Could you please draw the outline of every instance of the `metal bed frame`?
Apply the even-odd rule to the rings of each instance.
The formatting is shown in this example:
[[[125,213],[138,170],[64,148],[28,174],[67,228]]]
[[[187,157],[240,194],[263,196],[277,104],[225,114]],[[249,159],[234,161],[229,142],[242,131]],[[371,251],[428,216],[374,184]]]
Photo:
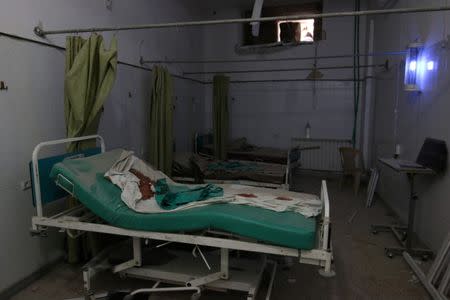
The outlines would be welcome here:
[[[330,207],[326,182],[322,180],[321,197],[323,208],[321,216],[317,220],[319,228],[317,231],[316,248],[311,250],[303,250],[260,243],[228,233],[215,232],[207,230],[197,234],[169,233],[133,230],[107,225],[81,205],[64,211],[52,216],[44,216],[41,196],[38,159],[40,150],[45,147],[91,139],[99,140],[102,152],[106,152],[103,138],[99,134],[85,137],[64,139],[39,143],[33,151],[32,162],[37,216],[32,216],[32,223],[31,234],[39,236],[47,236],[48,227],[57,228],[71,236],[75,237],[87,232],[92,232],[109,234],[128,237],[132,239],[133,258],[117,265],[110,265],[107,259],[115,245],[104,250],[83,267],[84,293],[84,299],[98,299],[92,289],[91,281],[96,274],[105,270],[110,270],[121,275],[157,281],[153,287],[136,290],[129,293],[126,299],[132,299],[135,294],[143,293],[189,291],[194,292],[191,299],[198,299],[203,288],[246,291],[248,300],[254,299],[259,287],[263,273],[268,265],[272,264],[270,284],[267,290],[266,299],[270,299],[277,264],[267,259],[267,255],[274,255],[297,258],[300,263],[320,266],[319,272],[322,276],[329,277],[336,275],[332,269],[332,261],[333,257],[330,236]],[[158,269],[158,266],[144,267],[142,261],[141,240],[155,240],[164,242],[157,247],[173,243],[190,244],[194,246],[193,255],[200,257],[209,269],[198,273],[192,273],[191,267],[181,271]],[[262,254],[262,261],[249,265],[257,271],[247,273],[247,280],[238,280],[237,276],[231,275],[229,250],[247,251]],[[215,266],[211,267],[199,246],[205,246],[219,249]],[[69,180],[60,176],[56,181],[57,185],[73,195],[73,191],[66,187]],[[181,285],[181,287],[158,287],[161,282]],[[62,179],[66,184],[58,184]]]
[[[290,190],[290,186],[292,177],[292,170],[300,166],[301,162],[301,151],[303,150],[298,147],[292,147],[287,151],[286,168],[285,177],[284,182],[280,184],[257,181],[247,180],[232,180],[210,179],[205,179],[204,183],[223,184],[238,184],[259,187],[281,189]],[[194,153],[199,155],[206,156],[205,154],[200,154],[199,150],[198,139],[202,134],[197,133],[196,131],[194,141]],[[195,183],[195,178],[185,177],[174,177],[175,181]]]

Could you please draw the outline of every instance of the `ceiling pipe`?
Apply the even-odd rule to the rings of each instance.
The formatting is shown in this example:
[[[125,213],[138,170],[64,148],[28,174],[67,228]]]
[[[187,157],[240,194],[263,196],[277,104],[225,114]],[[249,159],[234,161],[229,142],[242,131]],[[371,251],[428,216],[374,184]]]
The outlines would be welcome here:
[[[218,20],[195,21],[183,22],[156,23],[152,24],[132,25],[125,26],[105,27],[76,28],[52,30],[46,30],[41,26],[37,26],[33,29],[35,34],[41,37],[48,35],[90,32],[103,32],[110,31],[114,32],[130,30],[150,29],[178,27],[186,27],[212,25],[229,24],[275,21],[286,21],[300,19],[309,19],[326,18],[345,17],[371,15],[401,14],[423,12],[446,11],[450,10],[450,6],[436,6],[434,7],[398,8],[394,9],[368,10],[360,11],[339,12],[312,14],[305,14],[286,16],[263,17],[255,18],[226,19]]]

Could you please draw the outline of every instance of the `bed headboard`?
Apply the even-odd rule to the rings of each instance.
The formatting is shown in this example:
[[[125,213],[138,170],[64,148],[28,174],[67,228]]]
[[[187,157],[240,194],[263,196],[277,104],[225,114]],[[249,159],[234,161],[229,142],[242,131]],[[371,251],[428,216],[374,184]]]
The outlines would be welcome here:
[[[69,194],[57,186],[52,178],[50,178],[50,172],[54,165],[64,160],[68,159],[72,159],[91,156],[101,153],[101,148],[99,147],[81,151],[43,158],[38,160],[39,178],[41,197],[42,204],[46,204],[62,198]],[[34,174],[32,162],[29,163],[30,176],[31,180],[32,192],[33,205],[36,206],[36,197],[34,185]]]
[[[301,158],[301,151],[300,147],[292,147],[288,152],[288,159],[290,164],[293,164],[299,162]]]
[[[201,134],[197,132],[195,135],[194,148],[194,153],[199,154],[204,146],[209,144],[213,144],[213,134],[211,133]]]

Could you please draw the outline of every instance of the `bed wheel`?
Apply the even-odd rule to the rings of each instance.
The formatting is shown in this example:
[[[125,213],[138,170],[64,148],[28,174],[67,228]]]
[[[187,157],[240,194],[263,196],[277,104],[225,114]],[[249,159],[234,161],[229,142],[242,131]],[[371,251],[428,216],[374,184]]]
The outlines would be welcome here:
[[[126,295],[123,299],[124,300],[132,300],[134,298],[133,295],[129,294],[130,295]]]
[[[192,300],[196,300],[200,299],[201,293],[195,293],[193,294],[192,294],[190,299]]]

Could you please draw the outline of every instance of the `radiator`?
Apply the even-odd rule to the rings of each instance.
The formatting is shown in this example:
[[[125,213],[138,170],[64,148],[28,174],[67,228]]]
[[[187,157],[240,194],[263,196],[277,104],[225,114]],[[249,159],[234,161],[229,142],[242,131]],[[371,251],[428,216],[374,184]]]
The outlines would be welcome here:
[[[352,147],[352,143],[350,140],[340,139],[322,139],[292,138],[292,146],[295,147],[297,146],[301,148],[318,146],[318,149],[314,149],[302,151],[301,158],[301,169],[324,171],[330,171],[339,172],[342,170],[339,149],[341,147]]]

